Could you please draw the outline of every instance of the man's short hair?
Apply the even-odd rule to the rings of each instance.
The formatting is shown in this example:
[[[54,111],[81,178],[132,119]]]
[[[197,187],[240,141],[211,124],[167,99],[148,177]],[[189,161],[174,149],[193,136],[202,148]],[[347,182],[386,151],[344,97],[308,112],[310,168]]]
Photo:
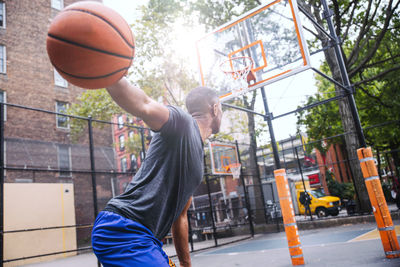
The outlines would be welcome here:
[[[186,106],[189,113],[192,114],[196,113],[203,114],[209,113],[211,108],[214,104],[218,103],[219,98],[215,91],[207,87],[205,87],[199,86],[201,87],[197,87],[190,91],[186,98]]]

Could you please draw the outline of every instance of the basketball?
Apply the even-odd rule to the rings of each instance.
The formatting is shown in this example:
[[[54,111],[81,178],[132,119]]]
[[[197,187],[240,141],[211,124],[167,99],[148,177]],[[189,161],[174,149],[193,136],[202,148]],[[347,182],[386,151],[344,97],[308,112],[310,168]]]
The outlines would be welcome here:
[[[92,89],[104,88],[116,82],[126,74],[133,61],[135,49],[132,31],[126,21],[115,11],[98,2],[86,1],[82,1],[68,6],[55,16],[49,27],[46,43],[48,56],[52,64],[62,77],[72,84],[83,88]]]

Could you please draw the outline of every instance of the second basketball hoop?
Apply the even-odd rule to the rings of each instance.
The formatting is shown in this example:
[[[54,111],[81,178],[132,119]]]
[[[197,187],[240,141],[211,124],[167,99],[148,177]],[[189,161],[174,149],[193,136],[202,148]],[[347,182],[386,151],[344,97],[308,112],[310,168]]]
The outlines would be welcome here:
[[[222,72],[226,75],[226,79],[231,91],[233,95],[237,97],[242,95],[248,91],[248,76],[252,69],[253,69],[254,63],[253,59],[251,57],[241,56],[239,57],[234,57],[224,61],[220,64],[220,68]]]
[[[234,179],[238,179],[240,178],[241,170],[241,164],[239,163],[234,163],[229,165],[229,170],[231,171],[233,178]]]

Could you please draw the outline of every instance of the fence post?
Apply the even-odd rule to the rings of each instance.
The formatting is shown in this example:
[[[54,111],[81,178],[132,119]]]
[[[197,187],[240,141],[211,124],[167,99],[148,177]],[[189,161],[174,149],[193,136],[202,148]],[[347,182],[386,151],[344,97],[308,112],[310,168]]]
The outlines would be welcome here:
[[[399,245],[390,213],[384,196],[381,184],[375,164],[371,148],[361,148],[357,150],[358,158],[359,158],[362,171],[373,210],[375,218],[380,235],[384,250],[387,258],[395,258],[400,257],[400,250]]]
[[[191,225],[191,221],[190,216],[191,218],[191,213],[188,209],[187,215],[188,223],[189,239],[190,244],[191,248],[191,252],[195,251],[194,250],[193,239],[193,234]]]
[[[252,217],[251,204],[250,206],[247,190],[245,183],[244,177],[242,173],[243,169],[243,166],[241,165],[240,178],[241,182],[242,182],[245,199],[245,203],[247,211],[248,218],[249,218],[250,231],[252,238],[254,235],[254,227]],[[241,161],[239,148],[237,140],[235,142],[237,154],[238,156],[238,162],[241,164],[242,164]]]
[[[207,188],[208,196],[209,200],[210,210],[212,222],[213,231],[213,235],[215,243],[215,246],[218,246],[217,239],[217,235],[215,223],[213,208],[211,196],[210,189],[209,180],[209,176],[207,172],[208,171],[207,168],[205,154],[204,157],[204,166],[205,176]]]
[[[0,198],[1,196],[0,203],[0,243],[1,247],[0,252],[0,266],[3,266],[4,256],[4,103],[0,101]]]
[[[254,161],[255,159],[254,165],[255,163],[256,178],[258,181],[260,193],[260,195],[262,203],[263,212],[265,223],[266,224],[268,224],[268,219],[266,206],[265,199],[262,182],[261,177],[261,175],[258,164],[257,151],[257,147],[255,147],[253,148],[254,154]],[[256,197],[256,190],[255,186],[257,185],[254,185],[254,194]],[[256,214],[257,212],[257,202],[255,202],[256,206]]]
[[[307,194],[307,191],[303,175],[303,173],[300,160],[298,154],[297,147],[295,147],[295,151],[297,159],[299,169],[301,176],[303,186],[304,190],[304,193]],[[308,205],[308,208],[305,209],[308,210],[309,215],[311,219],[311,221],[313,221],[313,217],[311,212],[311,208],[310,210],[309,205],[310,205],[307,201],[306,205]],[[307,216],[306,212],[305,210],[305,213]]]
[[[291,196],[285,169],[279,169],[274,171],[278,192],[281,208],[285,230],[288,242],[289,250],[291,258],[292,265],[304,265],[304,259],[296,223]]]
[[[208,194],[210,209],[211,216],[212,222],[213,231],[213,235],[215,243],[215,246],[218,246],[217,239],[217,235],[215,223],[214,212],[212,202],[210,191],[209,180],[208,174],[206,174],[205,179],[206,177],[206,181]]]
[[[94,218],[96,219],[98,212],[97,199],[96,180],[95,165],[94,148],[93,135],[92,122],[92,118],[90,115],[88,118],[88,125],[89,143],[89,147],[90,159],[91,169],[92,185],[92,189],[94,208]]]
[[[142,147],[142,151],[141,156],[142,156],[141,160],[143,161],[146,157],[145,143],[144,140],[144,129],[142,128],[140,128],[141,142]]]
[[[90,115],[88,118],[88,125],[89,145],[90,161],[91,167],[92,187],[93,200],[94,206],[94,218],[95,220],[98,214],[97,197],[97,192],[96,188],[97,188],[96,182],[95,163],[94,148],[93,135],[92,122],[92,118]],[[100,267],[101,265],[99,260],[97,258],[97,266]]]

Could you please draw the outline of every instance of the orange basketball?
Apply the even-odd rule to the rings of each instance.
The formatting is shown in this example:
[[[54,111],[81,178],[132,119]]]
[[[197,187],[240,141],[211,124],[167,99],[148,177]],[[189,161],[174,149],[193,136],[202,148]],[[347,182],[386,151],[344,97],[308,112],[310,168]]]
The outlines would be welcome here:
[[[133,61],[135,49],[133,36],[130,28],[126,21],[115,11],[98,2],[86,1],[82,1],[68,6],[57,15],[53,20],[48,30],[47,43],[47,52],[52,64],[56,69],[66,80],[75,85],[83,88],[94,89],[107,87],[122,78],[127,72]]]

